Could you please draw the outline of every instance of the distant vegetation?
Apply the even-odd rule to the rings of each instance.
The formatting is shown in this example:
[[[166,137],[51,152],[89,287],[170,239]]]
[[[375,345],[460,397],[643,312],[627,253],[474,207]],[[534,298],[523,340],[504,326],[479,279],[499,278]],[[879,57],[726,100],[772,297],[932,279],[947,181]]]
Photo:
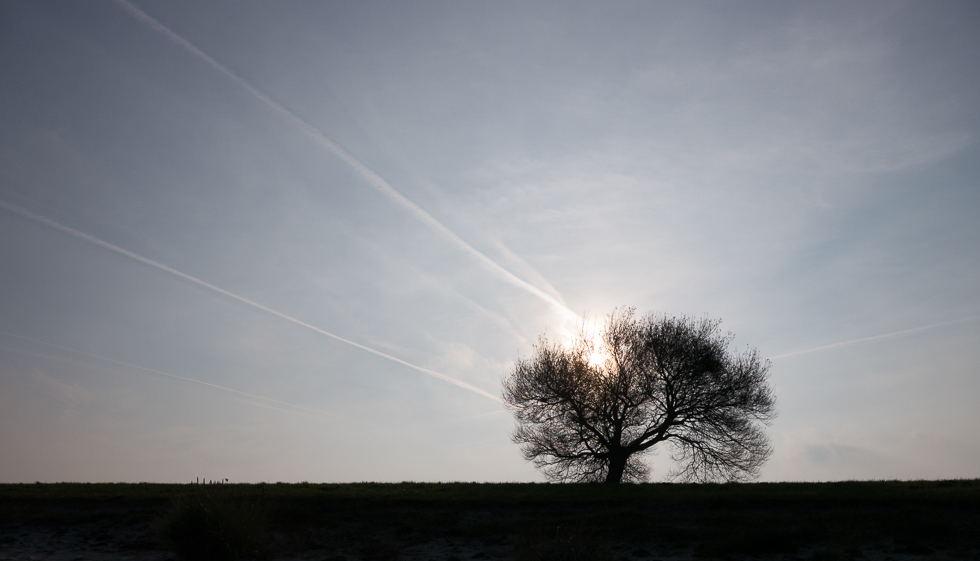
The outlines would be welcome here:
[[[576,485],[530,484],[423,483],[166,485],[160,484],[44,484],[0,485],[0,526],[99,527],[110,533],[138,526],[147,538],[131,547],[170,548],[195,558],[194,544],[205,549],[222,540],[238,543],[228,550],[210,550],[209,558],[238,558],[295,553],[315,549],[359,559],[394,561],[405,547],[444,537],[507,547],[515,558],[531,561],[629,558],[634,543],[687,549],[697,556],[712,558],[736,554],[805,553],[815,559],[855,558],[862,548],[876,547],[888,552],[927,553],[938,550],[954,557],[972,558],[980,546],[980,480],[814,483]],[[192,549],[179,550],[182,538]]]

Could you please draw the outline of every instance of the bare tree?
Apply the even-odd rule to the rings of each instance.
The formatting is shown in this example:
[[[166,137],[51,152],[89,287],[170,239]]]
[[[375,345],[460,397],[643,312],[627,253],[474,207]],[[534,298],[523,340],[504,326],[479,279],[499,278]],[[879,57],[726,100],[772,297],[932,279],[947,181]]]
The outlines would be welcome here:
[[[550,344],[543,336],[531,357],[520,359],[511,375],[503,383],[503,398],[519,424],[511,438],[521,446],[523,455],[553,481],[603,482],[646,481],[650,470],[641,457],[659,443],[667,442],[679,467],[669,476],[686,481],[743,480],[754,478],[772,451],[764,429],[775,416],[775,398],[768,384],[769,363],[754,349],[738,354],[727,351],[733,335],[720,333],[720,320],[654,315],[636,318],[632,308],[610,315],[602,332],[591,338],[584,328],[578,339],[570,345]]]

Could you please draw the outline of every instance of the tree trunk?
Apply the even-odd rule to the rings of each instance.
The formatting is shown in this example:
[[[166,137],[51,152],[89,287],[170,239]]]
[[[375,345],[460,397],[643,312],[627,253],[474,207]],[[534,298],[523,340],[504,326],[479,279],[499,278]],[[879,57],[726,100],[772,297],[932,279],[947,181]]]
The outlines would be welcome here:
[[[615,453],[610,456],[609,470],[604,483],[611,484],[616,484],[620,483],[625,469],[628,458],[628,454],[624,453]]]

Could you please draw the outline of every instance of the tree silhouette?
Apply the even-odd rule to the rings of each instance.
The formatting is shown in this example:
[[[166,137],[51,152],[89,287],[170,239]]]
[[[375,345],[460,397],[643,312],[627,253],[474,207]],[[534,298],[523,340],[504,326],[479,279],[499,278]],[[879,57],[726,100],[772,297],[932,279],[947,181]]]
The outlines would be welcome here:
[[[772,451],[764,429],[775,416],[775,398],[768,384],[769,363],[754,349],[738,354],[727,351],[733,335],[720,333],[720,320],[654,315],[636,318],[632,308],[610,314],[602,332],[591,338],[584,329],[571,345],[550,344],[543,336],[531,357],[519,359],[513,372],[503,383],[503,399],[519,423],[511,438],[521,446],[523,455],[553,481],[599,482],[646,481],[650,470],[641,457],[659,443],[666,442],[679,466],[669,477],[689,481],[734,481],[754,478]]]

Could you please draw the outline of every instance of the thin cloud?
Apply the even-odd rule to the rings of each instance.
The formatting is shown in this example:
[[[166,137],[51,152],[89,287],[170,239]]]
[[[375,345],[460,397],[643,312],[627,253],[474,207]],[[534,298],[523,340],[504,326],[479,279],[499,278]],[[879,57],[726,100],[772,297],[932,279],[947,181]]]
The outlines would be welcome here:
[[[306,328],[341,342],[468,390],[501,403],[500,398],[481,389],[436,371],[415,365],[401,359],[334,334],[303,321],[223,289],[192,276],[92,236],[65,226],[48,218],[38,215],[20,207],[0,200],[0,207],[38,223],[145,264],[243,303],[295,324]]]
[[[371,185],[391,200],[407,210],[417,219],[458,249],[469,255],[500,279],[526,291],[556,308],[568,318],[580,321],[580,317],[557,298],[520,278],[491,259],[468,243],[426,211],[391,186],[388,182],[333,141],[321,131],[275,101],[263,92],[176,33],[126,0],[113,0],[121,7],[141,22],[164,35],[171,41],[200,59],[239,85],[298,128],[316,143],[343,160]]]
[[[34,368],[29,376],[66,402],[73,404],[88,404],[92,399],[92,392],[77,384],[69,384],[61,381],[49,375],[39,368]]]
[[[873,336],[862,338],[849,340],[804,350],[795,351],[770,357],[771,360],[793,357],[806,354],[862,344],[877,342],[907,335],[939,327],[979,320],[980,316],[967,318],[938,323],[920,327]]]
[[[93,354],[5,331],[0,331],[1,334],[45,345],[53,348],[106,362],[163,376],[170,378],[232,393],[249,398],[247,401],[253,405],[297,415],[309,419],[322,420],[322,415],[367,426],[373,425],[317,409],[297,405],[267,397],[240,391],[235,389],[146,367]],[[67,387],[71,389],[74,395],[83,389],[78,386],[70,386],[43,374],[39,375],[35,373],[34,377],[44,384],[57,390],[64,395]],[[20,353],[48,359],[55,359],[72,362],[74,361],[59,356],[17,348],[0,345],[1,348]],[[321,415],[315,417],[304,413],[304,411]],[[90,395],[81,394],[86,400],[90,399]]]
[[[500,414],[507,413],[507,410],[499,410],[470,416],[454,418],[436,422],[419,425],[419,428],[429,428],[446,425],[485,418]]]

